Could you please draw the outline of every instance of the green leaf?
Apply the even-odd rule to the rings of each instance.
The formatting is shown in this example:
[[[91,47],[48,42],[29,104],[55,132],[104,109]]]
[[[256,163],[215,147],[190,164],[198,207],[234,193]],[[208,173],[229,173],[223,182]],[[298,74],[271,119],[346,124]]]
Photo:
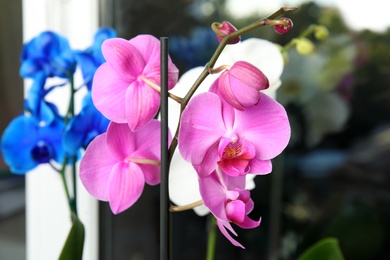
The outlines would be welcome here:
[[[82,260],[83,251],[84,243],[85,231],[83,223],[80,221],[76,215],[72,213],[72,220],[73,224],[70,231],[64,246],[60,255],[59,260]]]
[[[334,238],[325,238],[316,243],[304,251],[298,259],[299,260],[343,260],[344,258],[340,249],[338,240]]]

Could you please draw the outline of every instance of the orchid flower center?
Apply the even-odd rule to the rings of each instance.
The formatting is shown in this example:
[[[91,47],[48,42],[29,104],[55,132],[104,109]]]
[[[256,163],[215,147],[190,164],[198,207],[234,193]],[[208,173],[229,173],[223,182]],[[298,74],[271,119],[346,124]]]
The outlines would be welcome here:
[[[243,138],[237,136],[233,138],[222,138],[219,147],[219,151],[220,161],[218,161],[218,166],[226,173],[231,176],[237,176],[246,174],[250,170],[249,166],[249,162],[255,157],[256,152],[254,147],[252,143],[247,141]]]
[[[247,141],[243,138],[236,137],[229,140],[228,138],[224,138],[221,144],[223,149],[222,153],[220,153],[221,160],[238,159],[250,160],[250,159],[254,158],[255,154],[255,150],[254,149],[253,144]],[[225,145],[224,149],[223,145]]]
[[[31,153],[32,158],[37,162],[40,163],[46,163],[50,161],[51,155],[50,150],[48,146],[45,142],[40,141],[32,150]]]
[[[242,144],[237,142],[230,142],[225,148],[222,155],[222,159],[231,159],[239,157],[242,153],[243,149]]]

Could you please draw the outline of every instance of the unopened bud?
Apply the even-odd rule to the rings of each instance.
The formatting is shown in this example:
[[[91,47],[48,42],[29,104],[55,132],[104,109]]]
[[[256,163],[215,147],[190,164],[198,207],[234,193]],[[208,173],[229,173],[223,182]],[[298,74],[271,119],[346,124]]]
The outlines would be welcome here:
[[[260,96],[260,91],[269,88],[269,81],[265,74],[252,64],[244,61],[237,61],[229,70],[222,72],[218,79],[214,81],[209,90],[209,91],[217,94],[229,104],[236,109],[243,111],[248,107],[254,106],[259,102]]]
[[[315,47],[313,43],[309,40],[306,38],[302,38],[300,39],[294,39],[294,40],[296,47],[297,52],[303,55],[307,55],[312,53],[314,51]]]
[[[229,22],[225,21],[221,23],[213,23],[212,26],[213,31],[216,33],[218,41],[221,42],[222,40],[225,36],[237,31],[236,27],[235,27]],[[229,41],[228,44],[234,44],[238,43],[241,39],[241,38],[242,37],[238,36]]]
[[[282,18],[279,19],[279,20],[288,22],[287,23],[287,25],[275,25],[274,28],[276,33],[280,34],[284,34],[290,31],[293,27],[293,23],[291,19],[284,17]]]
[[[325,40],[327,39],[329,35],[329,31],[328,30],[325,26],[319,25],[315,27],[314,31],[314,35],[317,40]]]

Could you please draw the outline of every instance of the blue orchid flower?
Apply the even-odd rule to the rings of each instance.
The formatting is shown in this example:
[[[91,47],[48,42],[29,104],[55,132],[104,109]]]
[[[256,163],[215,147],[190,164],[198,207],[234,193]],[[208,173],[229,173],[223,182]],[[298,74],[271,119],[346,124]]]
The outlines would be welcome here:
[[[33,169],[40,164],[49,162],[53,159],[59,163],[63,162],[65,153],[61,141],[61,135],[64,129],[64,124],[61,118],[54,118],[50,124],[46,124],[44,121],[40,121],[35,117],[31,115],[20,115],[12,120],[3,133],[1,140],[1,149],[4,160],[10,168],[11,172],[18,174],[23,174]]]
[[[92,45],[88,48],[82,51],[75,51],[75,57],[79,66],[81,67],[81,69],[85,83],[90,91],[91,90],[93,77],[97,69],[101,64],[105,62],[105,59],[102,53],[101,48],[102,43],[107,39],[115,37],[117,35],[115,30],[111,28],[107,27],[102,27],[95,33],[94,37],[94,41]]]
[[[46,75],[42,72],[38,72],[34,78],[33,83],[29,89],[28,94],[25,100],[25,110],[30,112],[33,116],[46,123],[50,124],[58,114],[58,109],[54,104],[47,102],[44,99],[45,96],[56,87],[61,86],[59,85],[53,86],[45,90],[46,79]]]
[[[40,164],[55,161],[62,164],[65,156],[79,156],[81,148],[85,148],[94,137],[106,131],[109,121],[93,105],[90,93],[84,98],[81,113],[69,119],[67,125],[59,114],[56,105],[45,100],[46,95],[58,87],[68,85],[70,77],[74,74],[77,62],[81,69],[87,85],[91,86],[93,77],[96,70],[105,60],[101,51],[101,45],[105,39],[116,37],[116,32],[110,28],[101,28],[95,35],[93,45],[83,51],[72,51],[67,39],[53,32],[47,31],[42,33],[24,45],[21,57],[22,64],[20,68],[20,75],[25,78],[33,78],[33,83],[29,89],[25,102],[25,113],[13,119],[2,134],[1,139],[1,150],[4,160],[12,172],[19,174],[23,174],[31,170]],[[66,79],[63,84],[47,87],[46,80],[51,77],[58,77]]]
[[[44,100],[45,95],[53,88],[45,89],[46,76],[43,72],[37,73],[29,90],[28,95],[25,101],[25,113],[14,118],[6,128],[1,138],[1,149],[4,160],[10,168],[11,172],[18,174],[23,174],[40,164],[49,162],[52,160],[62,163],[64,159],[65,152],[62,146],[61,139],[65,126],[63,119],[59,115],[57,107],[53,104]]]
[[[85,149],[92,140],[96,136],[105,132],[110,121],[102,115],[94,106],[92,100],[90,93],[88,93],[83,100],[83,106],[81,112],[77,115],[70,119],[65,129],[63,136],[62,143],[65,150],[68,154],[73,155],[77,155],[77,154],[81,148]]]
[[[56,33],[49,31],[45,31],[24,45],[21,56],[21,60],[22,64],[20,68],[20,75],[24,78],[34,78],[39,73],[43,72],[47,77],[51,77],[55,76],[63,78],[69,78],[67,77],[75,72],[75,60],[73,52],[71,49],[67,39]]]

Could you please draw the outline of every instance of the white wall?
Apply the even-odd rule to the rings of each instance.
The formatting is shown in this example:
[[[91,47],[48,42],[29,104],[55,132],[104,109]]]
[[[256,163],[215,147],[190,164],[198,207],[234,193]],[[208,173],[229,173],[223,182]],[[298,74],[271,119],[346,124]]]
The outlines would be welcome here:
[[[71,225],[69,209],[66,200],[63,186],[60,176],[48,166],[41,166],[27,174],[26,180],[27,242],[27,260],[50,260],[58,258],[67,236]],[[92,43],[93,36],[98,26],[98,0],[23,0],[23,37],[25,42],[36,36],[44,30],[52,30],[68,38],[72,48],[83,49]],[[84,246],[84,259],[93,260],[98,258],[98,202],[87,194],[79,181],[78,190],[78,209],[80,217],[85,226],[86,232],[86,238]],[[60,110],[66,106],[66,92],[52,95],[51,99],[60,104]],[[25,89],[31,84],[26,80]]]

